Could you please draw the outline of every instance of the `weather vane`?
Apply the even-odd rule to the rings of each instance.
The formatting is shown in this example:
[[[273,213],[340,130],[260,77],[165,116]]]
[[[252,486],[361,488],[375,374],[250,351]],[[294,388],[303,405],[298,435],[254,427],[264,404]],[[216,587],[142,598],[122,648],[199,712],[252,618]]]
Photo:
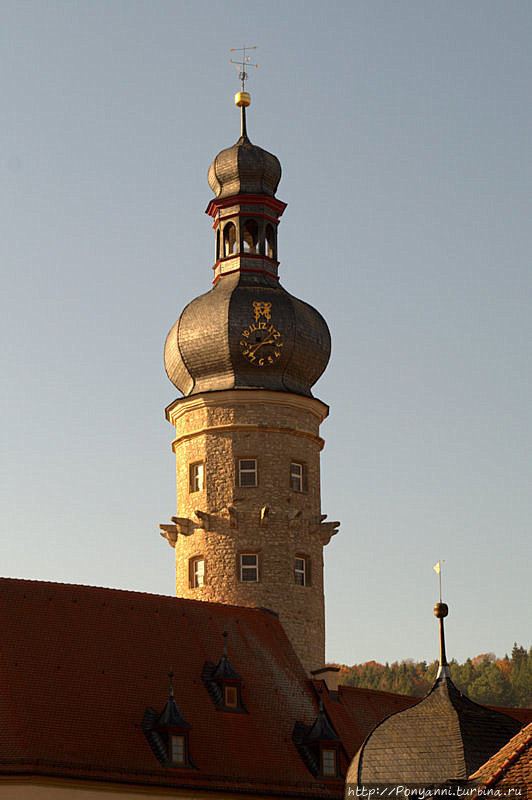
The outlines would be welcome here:
[[[230,58],[230,63],[234,65],[239,71],[239,78],[242,84],[242,92],[245,92],[245,81],[249,78],[246,68],[253,67],[258,68],[258,63],[251,63],[251,56],[246,55],[246,51],[252,50],[256,50],[258,46],[248,47],[244,46],[241,48],[234,48],[230,49],[231,53],[241,52],[242,56],[242,61],[235,61]]]

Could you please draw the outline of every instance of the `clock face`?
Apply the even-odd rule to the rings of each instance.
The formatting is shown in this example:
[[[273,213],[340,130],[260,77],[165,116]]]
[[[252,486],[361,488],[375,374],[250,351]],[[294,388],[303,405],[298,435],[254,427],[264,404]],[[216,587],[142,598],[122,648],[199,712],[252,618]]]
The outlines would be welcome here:
[[[243,356],[251,363],[259,367],[266,367],[273,364],[281,355],[283,346],[280,332],[271,322],[271,303],[261,301],[252,303],[254,311],[254,320],[241,332],[240,345]]]

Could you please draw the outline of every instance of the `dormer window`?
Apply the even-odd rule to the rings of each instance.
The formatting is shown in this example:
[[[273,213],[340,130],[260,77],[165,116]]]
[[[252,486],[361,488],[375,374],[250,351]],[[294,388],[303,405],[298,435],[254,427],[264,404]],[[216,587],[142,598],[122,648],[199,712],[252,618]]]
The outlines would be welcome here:
[[[188,741],[189,731],[192,727],[180,711],[173,694],[173,672],[170,670],[170,696],[162,712],[157,712],[152,708],[147,708],[145,712],[142,727],[143,731],[156,758],[164,767],[196,768],[190,759]]]
[[[225,706],[228,708],[237,708],[238,704],[238,691],[236,686],[225,685],[224,690],[224,694]]]
[[[333,727],[324,708],[320,689],[319,706],[319,712],[313,725],[308,726],[296,721],[292,735],[292,739],[306,766],[315,777],[339,780],[342,776],[340,757],[343,751],[341,741]]]
[[[242,678],[233,667],[227,655],[227,632],[223,631],[224,645],[222,657],[217,665],[209,661],[205,662],[201,677],[213,701],[217,711],[240,713],[248,713],[243,702],[241,692]]]
[[[170,759],[172,764],[179,765],[184,765],[186,762],[186,750],[185,746],[186,742],[185,737],[181,735],[170,735]]]
[[[322,774],[326,777],[335,777],[337,774],[337,757],[336,749],[331,749],[322,747],[321,752]]]

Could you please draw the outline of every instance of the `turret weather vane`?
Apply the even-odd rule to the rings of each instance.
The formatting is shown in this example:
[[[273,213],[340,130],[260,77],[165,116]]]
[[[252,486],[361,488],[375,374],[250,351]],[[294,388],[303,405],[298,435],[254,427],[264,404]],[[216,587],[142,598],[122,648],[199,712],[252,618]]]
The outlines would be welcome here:
[[[245,54],[250,50],[256,50],[258,46],[248,47],[244,46],[241,48],[234,48],[230,49],[230,53],[241,53],[242,61],[235,61],[230,58],[230,63],[234,65],[239,71],[239,80],[241,80],[243,93],[245,90],[245,81],[249,78],[246,68],[253,67],[258,68],[258,63],[251,63],[251,56]]]

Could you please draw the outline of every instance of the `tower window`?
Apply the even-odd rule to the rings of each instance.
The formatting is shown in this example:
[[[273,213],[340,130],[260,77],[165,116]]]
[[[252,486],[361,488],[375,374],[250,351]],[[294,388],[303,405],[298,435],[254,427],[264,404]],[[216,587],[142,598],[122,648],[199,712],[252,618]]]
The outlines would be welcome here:
[[[240,554],[240,578],[241,582],[258,582],[258,554]]]
[[[227,685],[224,688],[224,702],[226,707],[231,708],[236,708],[238,705],[238,691],[236,687]]]
[[[204,462],[197,462],[190,465],[189,470],[189,487],[190,492],[204,491]]]
[[[203,557],[195,557],[190,560],[189,570],[190,582],[190,588],[196,588],[204,586],[205,570],[205,561]]]
[[[239,459],[238,464],[238,485],[241,487],[257,487],[257,459]]]
[[[258,223],[254,220],[247,220],[244,225],[243,230],[243,248],[244,252],[257,253],[258,249]]]
[[[296,555],[294,562],[294,578],[297,585],[305,586],[309,584],[310,580],[310,563],[308,557],[301,555]]]
[[[321,748],[322,766],[322,775],[329,777],[334,777],[337,775],[336,754],[336,749],[331,749]]]
[[[304,487],[304,464],[296,462],[291,462],[290,467],[290,485],[292,489],[298,492],[302,492]]]
[[[266,227],[265,236],[265,253],[267,257],[276,260],[275,243],[275,233],[272,225],[268,224]]]
[[[236,227],[234,223],[230,222],[225,225],[223,233],[224,249],[224,256],[226,257],[231,255],[235,253],[236,245]]]
[[[186,759],[185,746],[185,736],[171,735],[170,740],[170,759],[172,764],[184,765]]]

